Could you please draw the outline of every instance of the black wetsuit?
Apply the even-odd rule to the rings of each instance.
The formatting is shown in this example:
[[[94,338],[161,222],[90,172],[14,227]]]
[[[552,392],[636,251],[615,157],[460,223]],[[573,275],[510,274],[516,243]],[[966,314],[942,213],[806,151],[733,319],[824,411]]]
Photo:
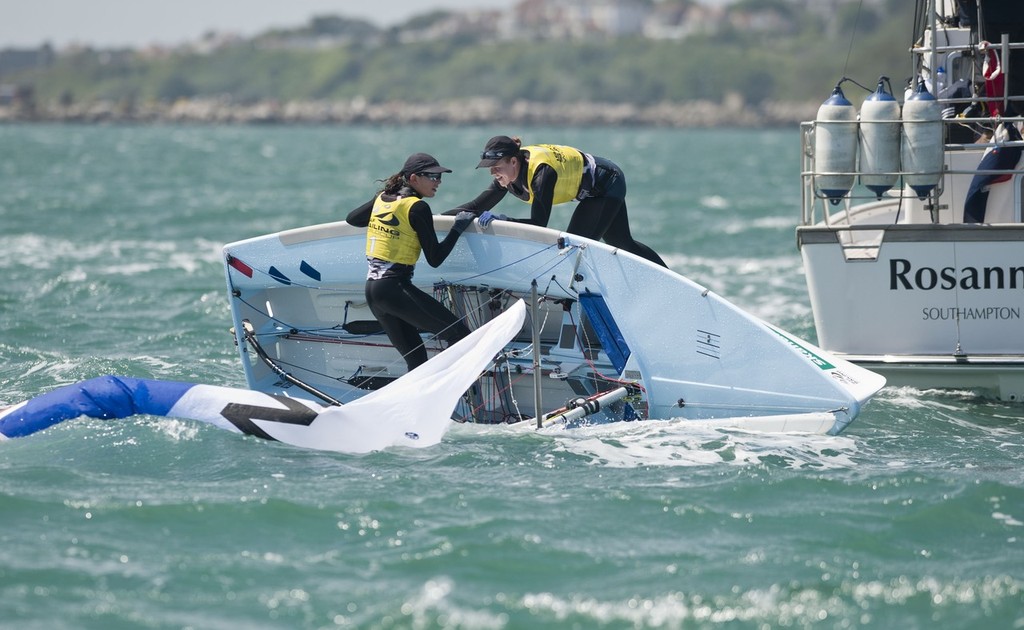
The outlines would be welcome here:
[[[609,160],[594,156],[596,166],[593,186],[579,202],[565,231],[595,240],[602,240],[610,245],[638,255],[662,266],[668,267],[653,249],[635,240],[631,234],[625,197],[626,193],[626,180],[621,168]],[[545,163],[536,168],[532,184],[533,196],[530,219],[509,218],[508,220],[546,227],[550,217],[558,173]],[[524,201],[530,201],[530,191],[526,184],[528,164],[522,163],[517,177],[506,189],[493,180],[490,186],[473,200],[445,213],[454,214],[461,210],[469,210],[478,215],[495,207],[508,192]],[[584,175],[584,182],[589,181],[589,175]]]
[[[469,328],[448,309],[430,295],[412,285],[414,266],[374,259],[369,259],[370,268],[365,288],[365,296],[370,309],[394,346],[402,354],[410,371],[427,361],[427,353],[419,333],[420,329],[436,335],[451,345],[469,334]],[[410,223],[418,236],[423,256],[432,267],[437,267],[448,257],[459,237],[459,232],[451,230],[443,241],[438,242],[431,211],[427,202],[420,200],[411,207],[408,214]],[[364,227],[368,225],[376,197],[348,213],[346,221],[353,226]],[[404,197],[416,194],[411,189],[403,188],[399,193]]]

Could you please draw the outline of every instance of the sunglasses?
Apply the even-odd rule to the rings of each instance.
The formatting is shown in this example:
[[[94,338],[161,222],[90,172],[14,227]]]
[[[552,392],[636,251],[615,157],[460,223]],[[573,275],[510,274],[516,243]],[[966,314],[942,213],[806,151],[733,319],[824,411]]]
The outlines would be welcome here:
[[[442,177],[442,173],[432,173],[422,172],[417,174],[420,176],[433,181],[441,181]]]
[[[491,150],[489,151],[484,151],[481,155],[481,159],[491,160],[500,159],[513,155],[513,152],[502,150]]]

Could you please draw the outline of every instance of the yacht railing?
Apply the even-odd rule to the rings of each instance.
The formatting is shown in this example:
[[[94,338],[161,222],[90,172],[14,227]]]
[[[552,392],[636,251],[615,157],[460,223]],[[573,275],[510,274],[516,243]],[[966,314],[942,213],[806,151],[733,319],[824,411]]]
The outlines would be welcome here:
[[[940,94],[938,100],[943,112],[942,125],[944,162],[941,173],[916,171],[870,172],[872,176],[898,176],[898,182],[880,198],[861,183],[860,157],[857,170],[850,172],[817,170],[815,156],[815,135],[822,120],[801,123],[801,154],[802,206],[800,226],[822,225],[848,228],[856,224],[871,229],[898,222],[923,223],[921,217],[929,218],[931,223],[962,223],[963,196],[973,177],[981,175],[1009,175],[1012,187],[1013,221],[1022,221],[1021,205],[1024,194],[1024,171],[1019,162],[1015,168],[997,170],[976,168],[986,149],[1024,147],[1024,141],[997,141],[994,133],[1001,123],[1012,123],[1020,130],[1024,130],[1024,116],[977,115],[977,112],[1006,112],[1009,105],[1016,112],[1024,112],[1024,95],[1010,94],[1010,51],[1024,49],[1024,42],[1010,42],[1005,33],[998,44],[974,41],[977,37],[967,29],[941,26],[933,11],[930,31],[922,40],[927,45],[916,45],[911,48],[915,61],[914,74],[934,89],[932,68],[950,64],[949,84],[966,88],[968,95]],[[1002,95],[987,95],[982,70],[982,62],[990,49],[997,51],[1004,79]],[[855,181],[849,192],[840,199],[828,199],[816,188],[816,178],[835,175],[853,176]],[[935,188],[923,200],[904,183],[908,175],[941,175]],[[915,220],[907,221],[904,208],[916,210]],[[961,41],[956,44],[938,45],[938,39]],[[873,120],[878,123],[903,123],[899,121]],[[952,156],[970,154],[970,158],[956,159]]]
[[[877,194],[864,187],[859,178],[865,174],[859,169],[852,171],[828,171],[816,170],[814,150],[814,135],[818,121],[801,122],[801,160],[802,202],[801,225],[812,225],[822,222],[827,226],[836,223],[849,224],[857,214],[880,214],[879,210],[908,201],[923,204],[925,208],[937,210],[952,203],[961,210],[965,199],[947,199],[948,182],[952,176],[972,177],[982,175],[1010,176],[1013,193],[1014,220],[1021,221],[1024,190],[1024,167],[1020,163],[1013,169],[952,168],[947,159],[941,172],[942,176],[932,193],[923,200],[903,182],[906,177],[934,174],[929,172],[873,171],[870,175],[892,175],[899,178],[896,184],[879,199]],[[815,182],[817,177],[835,175],[853,176],[855,180],[853,187],[836,205],[817,189]],[[1010,141],[1000,142],[990,141],[945,143],[942,150],[947,154],[975,152],[980,162],[983,151],[992,148],[1024,148],[1024,141]],[[965,124],[993,127],[1003,121],[1024,126],[1024,117],[988,118],[973,119],[946,119],[942,121],[945,128]],[[952,223],[961,222],[953,218]]]

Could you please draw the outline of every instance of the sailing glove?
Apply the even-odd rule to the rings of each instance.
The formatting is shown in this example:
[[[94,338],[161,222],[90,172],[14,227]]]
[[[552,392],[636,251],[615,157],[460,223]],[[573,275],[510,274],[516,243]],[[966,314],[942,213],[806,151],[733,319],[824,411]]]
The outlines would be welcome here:
[[[460,211],[456,216],[452,229],[460,234],[463,233],[476,217],[472,212],[466,211]]]
[[[484,211],[479,217],[479,225],[485,229],[494,219],[501,220],[506,220],[509,218],[505,215],[500,213],[496,214],[489,211]]]

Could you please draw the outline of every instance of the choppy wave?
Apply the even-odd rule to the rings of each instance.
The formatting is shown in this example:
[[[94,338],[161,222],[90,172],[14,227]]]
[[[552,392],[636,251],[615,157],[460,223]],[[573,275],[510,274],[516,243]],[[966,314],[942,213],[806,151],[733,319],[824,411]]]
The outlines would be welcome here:
[[[553,436],[561,449],[587,458],[592,465],[624,468],[710,466],[721,464],[747,466],[754,464],[788,468],[851,468],[854,464],[852,457],[857,452],[855,440],[841,436],[834,437],[817,435],[773,434],[698,427],[696,423],[681,419],[653,422],[619,423],[564,430]]]
[[[978,399],[974,393],[885,388],[839,437],[770,435],[696,427],[681,421],[627,423],[539,433],[506,427],[455,426],[438,447],[350,456],[297,449],[183,421],[141,416],[124,421],[78,420],[0,446],[0,593],[0,625],[22,628],[141,627],[584,628],[925,628],[1022,627],[1024,416],[1020,406]],[[55,387],[105,374],[243,386],[223,291],[220,244],[275,230],[337,219],[364,202],[411,151],[429,151],[454,169],[430,204],[438,211],[475,197],[489,182],[488,174],[472,169],[485,139],[508,129],[388,128],[122,127],[0,126],[4,180],[0,242],[0,404],[18,402]],[[813,322],[793,232],[799,206],[799,138],[792,132],[595,129],[513,129],[526,141],[570,143],[621,163],[628,177],[630,227],[677,270],[762,318],[813,341]],[[506,199],[501,211],[525,217],[529,206]],[[568,206],[552,212],[553,227],[568,223]]]

